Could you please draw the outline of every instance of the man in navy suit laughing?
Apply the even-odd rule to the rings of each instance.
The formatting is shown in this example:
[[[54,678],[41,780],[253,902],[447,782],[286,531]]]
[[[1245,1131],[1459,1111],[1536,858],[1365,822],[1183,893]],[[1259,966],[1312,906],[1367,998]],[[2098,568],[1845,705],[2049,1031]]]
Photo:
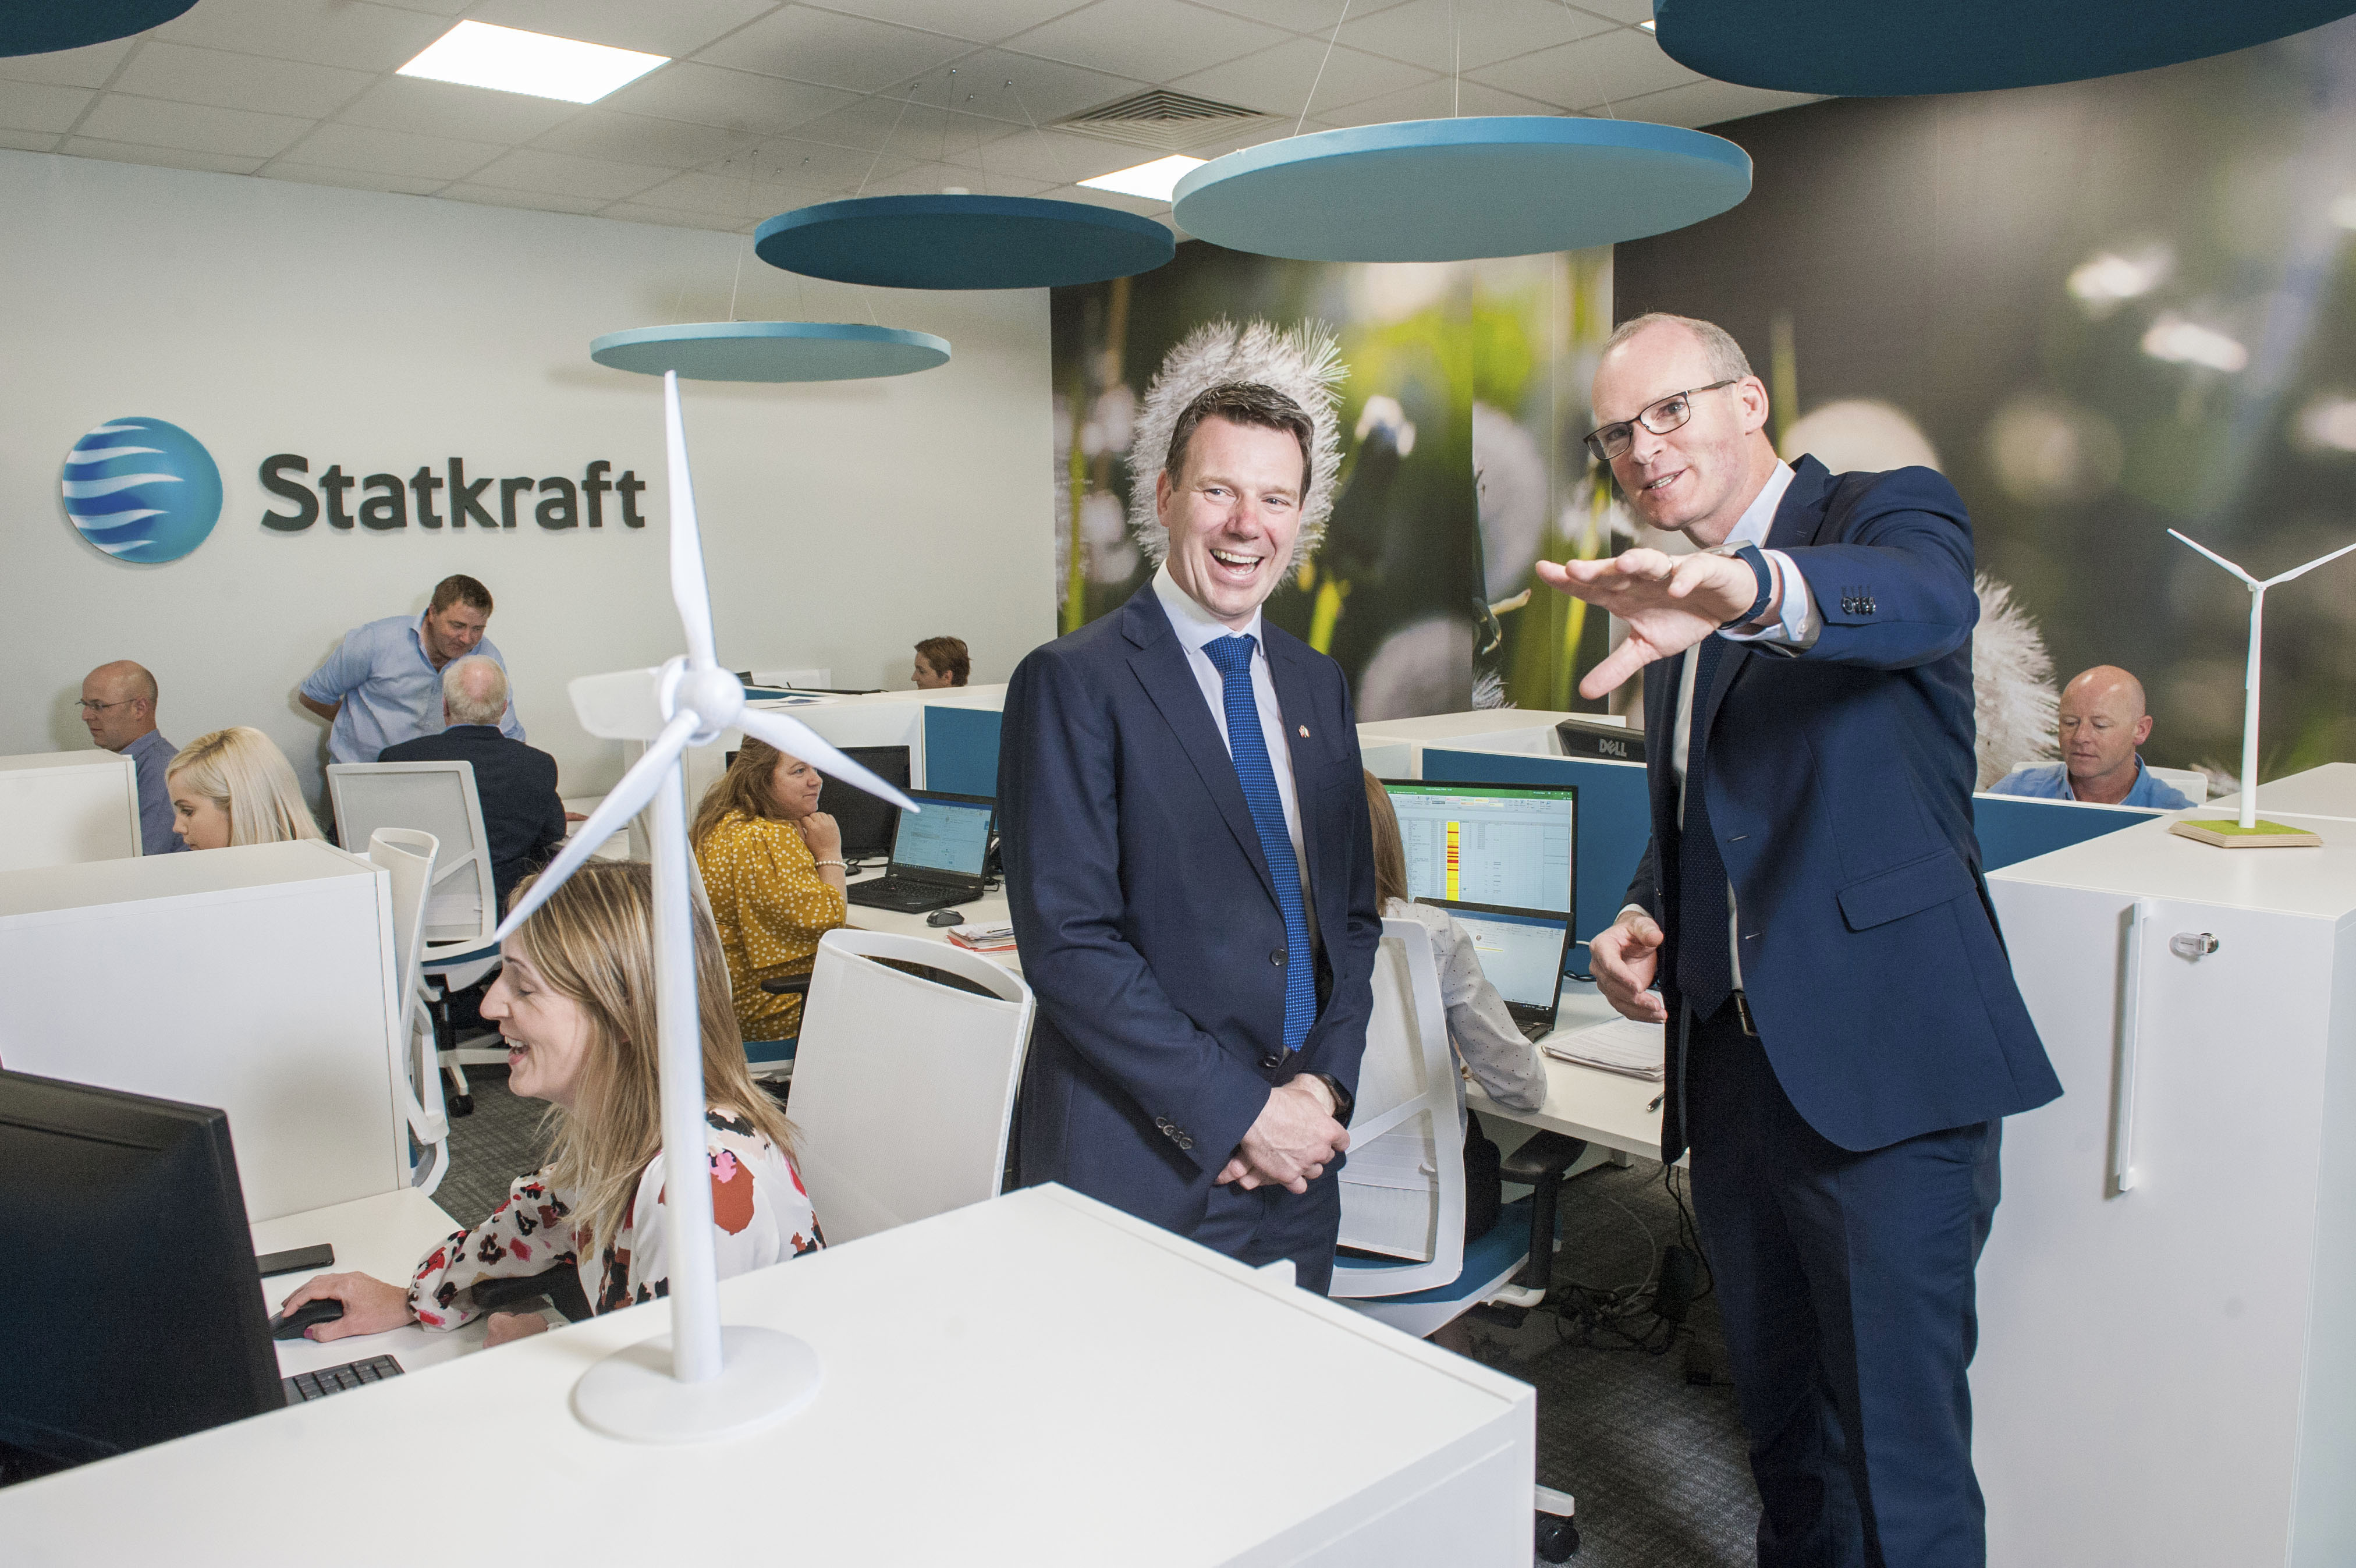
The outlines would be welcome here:
[[[1644,667],[1653,836],[1621,916],[1590,947],[1599,986],[1622,1015],[1666,1025],[1669,1076],[1663,1160],[1690,1150],[1696,1211],[1718,1291],[1762,1509],[1758,1556],[1762,1568],[1976,1568],[1985,1562],[1984,1507],[1969,1459],[1975,1268],[1997,1202],[2000,1119],[2051,1101],[2061,1090],[2015,985],[1985,886],[1970,810],[1975,765],[1970,640],[1977,612],[1969,518],[1951,485],[1929,468],[1834,476],[1811,458],[1783,464],[1767,435],[1767,392],[1730,336],[1707,322],[1648,315],[1615,332],[1595,372],[1591,446],[1640,517],[1701,547],[1690,555],[1635,548],[1610,560],[1540,565],[1546,580],[1623,618],[1631,635],[1580,683],[1593,699]]]
[[[1346,683],[1337,664],[1261,620],[1260,605],[1293,568],[1311,475],[1314,425],[1297,403],[1269,387],[1233,381],[1199,393],[1178,416],[1155,496],[1168,554],[1155,578],[1119,610],[1030,654],[1014,671],[1005,701],[998,789],[1007,889],[1023,967],[1040,1004],[1021,1093],[1021,1172],[1023,1182],[1057,1181],[1254,1265],[1290,1258],[1299,1283],[1322,1293],[1329,1283],[1340,1212],[1337,1179],[1371,1005],[1370,975],[1380,934],[1359,753]]]

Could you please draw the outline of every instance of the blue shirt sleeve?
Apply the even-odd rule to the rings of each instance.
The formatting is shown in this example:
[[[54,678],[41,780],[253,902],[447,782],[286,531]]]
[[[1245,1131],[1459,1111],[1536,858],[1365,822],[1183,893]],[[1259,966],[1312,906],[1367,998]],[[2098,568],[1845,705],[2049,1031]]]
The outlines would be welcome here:
[[[335,651],[300,685],[301,693],[316,701],[327,703],[338,703],[369,678],[373,663],[366,650],[359,646],[360,629],[357,628],[341,639]]]
[[[519,717],[511,694],[499,725],[500,733],[512,740],[523,741],[528,737]],[[491,659],[498,663],[504,674],[508,671],[503,657],[495,645],[486,637],[477,645],[475,652]]]

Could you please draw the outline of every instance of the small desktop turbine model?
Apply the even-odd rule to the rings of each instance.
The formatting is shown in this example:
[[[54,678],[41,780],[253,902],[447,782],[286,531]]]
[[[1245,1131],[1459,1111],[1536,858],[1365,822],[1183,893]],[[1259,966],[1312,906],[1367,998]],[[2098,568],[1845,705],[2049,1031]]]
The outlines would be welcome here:
[[[581,1420],[610,1435],[648,1442],[683,1442],[743,1435],[796,1412],[814,1395],[822,1372],[817,1354],[805,1341],[776,1330],[721,1325],[710,1182],[700,1178],[707,1162],[704,1093],[690,889],[696,871],[689,841],[680,757],[689,746],[709,745],[733,725],[861,789],[915,811],[916,803],[791,717],[746,706],[742,682],[718,663],[675,373],[665,372],[670,584],[690,650],[659,667],[576,679],[568,687],[582,724],[594,736],[647,742],[646,750],[498,928],[502,942],[607,839],[651,802],[660,1117],[666,1162],[671,1337],[627,1347],[591,1367],[575,1387],[573,1402]]]
[[[2267,580],[2256,580],[2242,568],[2172,528],[2168,532],[2223,568],[2246,585],[2252,597],[2245,682],[2245,713],[2238,819],[2181,819],[2171,824],[2170,832],[2221,848],[2316,846],[2323,842],[2316,833],[2261,820],[2257,816],[2262,628],[2266,590],[2286,583],[2356,549],[2354,542]]]

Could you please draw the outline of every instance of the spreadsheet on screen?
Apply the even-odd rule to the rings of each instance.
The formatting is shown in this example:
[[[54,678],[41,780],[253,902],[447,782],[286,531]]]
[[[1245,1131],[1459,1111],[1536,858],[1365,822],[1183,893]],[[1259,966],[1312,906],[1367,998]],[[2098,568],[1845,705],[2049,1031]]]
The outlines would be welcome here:
[[[1441,897],[1569,913],[1571,906],[1575,804],[1574,791],[1392,782],[1386,785],[1399,823],[1411,898]]]

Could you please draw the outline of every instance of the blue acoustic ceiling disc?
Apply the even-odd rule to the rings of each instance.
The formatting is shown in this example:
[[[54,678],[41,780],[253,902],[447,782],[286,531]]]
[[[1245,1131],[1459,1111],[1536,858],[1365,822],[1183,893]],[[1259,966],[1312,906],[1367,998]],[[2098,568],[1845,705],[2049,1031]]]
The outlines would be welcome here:
[[[612,368],[648,374],[674,371],[687,380],[752,381],[807,381],[862,379],[905,374],[934,368],[950,360],[949,341],[923,332],[852,323],[740,321],[646,328],[607,334],[592,340],[592,360]]]
[[[2356,0],[1976,0],[1971,4],[1921,5],[1881,0],[1655,0],[1657,43],[1667,55],[1691,70],[1731,83],[1803,92],[1863,97],[1959,92],[2081,81],[2205,58],[2276,39],[2356,13]]]
[[[755,254],[774,266],[805,275],[873,286],[958,290],[1066,286],[1134,274],[1161,266],[1174,255],[1175,238],[1164,225],[1127,212],[1077,202],[977,195],[859,198],[811,206],[770,218],[755,229]]]
[[[1188,173],[1175,188],[1174,218],[1186,232],[1232,249],[1290,259],[1344,262],[1437,262],[1518,255],[1606,244],[1675,230],[1723,211],[1742,200],[1751,187],[1751,159],[1735,144],[1699,132],[1645,123],[1566,117],[1504,116],[1406,122],[1340,129],[1275,141],[1225,156]]]
[[[166,23],[191,9],[197,0],[0,0],[0,57],[16,57],[64,50],[124,38]]]

